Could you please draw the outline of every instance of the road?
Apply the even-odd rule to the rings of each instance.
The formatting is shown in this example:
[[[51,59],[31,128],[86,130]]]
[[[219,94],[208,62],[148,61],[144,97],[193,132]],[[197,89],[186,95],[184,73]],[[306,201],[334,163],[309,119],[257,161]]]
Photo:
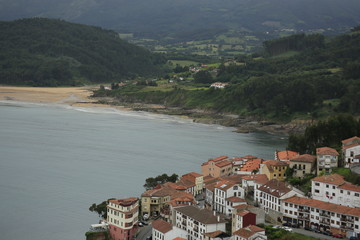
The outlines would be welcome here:
[[[310,231],[304,230],[305,229],[296,228],[292,228],[293,230],[293,232],[302,234],[308,236],[309,236],[320,239],[329,240],[333,240],[338,239],[333,237],[332,237]]]
[[[138,234],[136,239],[139,240],[146,240],[147,236],[150,236],[152,233],[152,226],[150,225],[142,227],[141,226],[140,230],[139,234]]]

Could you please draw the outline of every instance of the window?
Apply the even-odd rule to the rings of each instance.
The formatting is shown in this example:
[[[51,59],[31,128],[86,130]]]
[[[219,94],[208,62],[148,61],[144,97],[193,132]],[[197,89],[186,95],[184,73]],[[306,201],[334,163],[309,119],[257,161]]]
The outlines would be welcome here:
[[[319,186],[321,185],[317,182],[315,182],[315,186]]]
[[[348,195],[350,195],[350,191],[347,191]]]
[[[333,189],[335,189],[335,186],[332,186]]]
[[[332,193],[332,196],[335,196],[335,193]]]
[[[330,185],[326,184],[326,188],[329,188],[329,186]]]
[[[357,197],[359,197],[359,193],[357,193],[353,194]]]
[[[343,193],[343,190],[340,190],[340,193]]]

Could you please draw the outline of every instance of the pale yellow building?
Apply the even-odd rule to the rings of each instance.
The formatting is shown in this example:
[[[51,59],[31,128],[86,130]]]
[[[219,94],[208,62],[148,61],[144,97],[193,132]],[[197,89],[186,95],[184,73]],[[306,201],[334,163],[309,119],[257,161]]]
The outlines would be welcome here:
[[[298,156],[291,159],[290,162],[290,168],[292,168],[294,170],[293,175],[294,177],[298,177],[302,178],[307,174],[315,174],[316,172],[316,157],[312,155],[307,154],[303,154],[303,155]]]
[[[264,161],[261,165],[260,173],[263,174],[265,174],[268,178],[270,180],[275,179],[280,181],[284,181],[286,177],[286,171],[289,165],[285,162],[283,161],[271,160],[267,160],[269,161]]]

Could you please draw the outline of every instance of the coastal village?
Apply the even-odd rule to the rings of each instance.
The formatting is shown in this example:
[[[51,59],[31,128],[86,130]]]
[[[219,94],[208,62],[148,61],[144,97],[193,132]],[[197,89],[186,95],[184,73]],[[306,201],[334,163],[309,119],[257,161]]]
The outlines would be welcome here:
[[[148,240],[243,240],[268,239],[265,230],[266,225],[292,232],[295,228],[319,233],[326,237],[356,239],[360,236],[360,187],[346,181],[343,176],[331,171],[337,167],[349,168],[356,173],[360,167],[360,137],[355,136],[342,141],[342,149],[340,153],[335,149],[325,146],[316,149],[316,155],[302,154],[290,150],[280,151],[275,151],[273,160],[267,160],[249,155],[241,157],[234,157],[222,156],[208,160],[200,165],[201,173],[191,172],[183,175],[175,182],[166,182],[144,192],[140,198],[134,197],[119,199],[109,200],[107,207],[107,218],[104,222],[106,229],[113,240],[147,239]],[[306,193],[285,181],[289,172],[295,177],[301,179],[312,174],[316,177],[311,179],[311,190]],[[145,228],[150,229],[148,233],[144,233]]]

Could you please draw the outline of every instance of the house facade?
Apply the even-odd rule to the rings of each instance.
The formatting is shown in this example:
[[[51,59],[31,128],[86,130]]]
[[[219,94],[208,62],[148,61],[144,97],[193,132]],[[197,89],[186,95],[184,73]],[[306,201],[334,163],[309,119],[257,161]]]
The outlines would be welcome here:
[[[159,219],[152,222],[152,239],[155,240],[172,240],[177,238],[180,240],[186,240],[187,236],[187,232],[178,228],[174,227],[169,223],[163,220]]]
[[[360,138],[356,136],[353,137],[348,139],[343,140],[342,142],[342,146],[344,167],[349,168],[354,162],[354,158],[355,156],[360,154]]]
[[[207,176],[209,175],[216,178],[226,176],[230,176],[232,173],[232,163],[228,158],[227,156],[222,156],[217,158],[211,159],[201,165],[202,170],[202,174],[203,176]]]
[[[270,180],[275,179],[280,181],[284,181],[286,177],[286,171],[289,165],[286,162],[274,160],[267,160],[269,161],[264,161],[262,165],[261,163],[261,167],[260,174],[265,174],[268,178]]]
[[[283,222],[298,224],[302,227],[306,227],[323,231],[329,231],[333,233],[338,233],[345,234],[350,231],[355,233],[357,236],[360,232],[360,209],[343,206],[318,200],[305,198],[295,196],[287,199],[284,199],[282,204]]]
[[[274,212],[281,213],[281,204],[282,200],[288,198],[292,196],[304,196],[304,193],[288,184],[284,182],[274,179],[269,181],[255,190],[254,199],[259,205],[260,208],[264,209],[266,213],[276,213]]]
[[[185,179],[193,183],[194,185],[194,189],[192,193],[195,197],[196,196],[202,193],[204,185],[204,182],[203,175],[200,174],[195,172],[191,172],[187,174],[186,174],[181,177],[181,179]]]
[[[186,231],[188,233],[187,240],[204,240],[205,236],[204,234],[213,232],[218,231],[226,232],[225,225],[226,221],[221,218],[217,215],[214,215],[213,211],[206,209],[200,209],[194,206],[186,206],[182,207],[174,208],[175,220],[175,225],[176,227]]]
[[[226,215],[230,215],[231,213],[231,209],[232,205],[229,204],[232,202],[225,200],[231,197],[237,197],[244,198],[245,196],[245,192],[240,183],[236,183],[231,181],[224,180],[217,183],[214,187],[214,205],[213,209],[218,212]]]
[[[109,200],[109,204],[107,206],[107,221],[109,224],[109,229],[110,235],[113,240],[128,240],[133,239],[138,229],[137,225],[138,221],[139,204],[138,198],[126,198],[128,199],[123,199]]]
[[[317,172],[318,176],[321,172],[325,172],[323,173],[327,174],[331,173],[333,168],[337,168],[338,166],[338,158],[339,154],[335,149],[327,147],[316,148],[317,166]]]
[[[312,155],[307,154],[303,154],[290,159],[289,163],[289,167],[293,169],[293,176],[302,178],[307,174],[315,174],[316,172],[316,157]]]
[[[346,182],[342,176],[338,174],[332,174],[330,175],[325,175],[316,177],[311,180],[312,184],[311,194],[313,199],[345,206],[360,208],[360,186],[354,185],[350,183]]]

